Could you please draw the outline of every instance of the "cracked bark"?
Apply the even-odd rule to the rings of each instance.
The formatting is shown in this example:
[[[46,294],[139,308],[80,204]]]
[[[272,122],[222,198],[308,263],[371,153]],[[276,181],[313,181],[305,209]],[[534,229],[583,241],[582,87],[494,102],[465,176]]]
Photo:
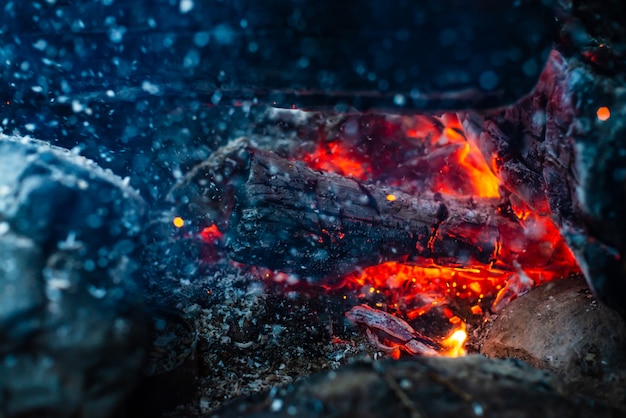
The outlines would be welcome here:
[[[569,56],[554,50],[534,92],[519,103],[495,113],[481,114],[476,112],[459,115],[469,139],[477,144],[484,156],[495,159],[496,174],[503,180],[503,185],[514,195],[522,199],[539,212],[550,214],[556,222],[592,288],[603,301],[626,317],[626,223],[623,215],[626,210],[626,169],[624,107],[626,77],[623,72],[608,75],[578,56]],[[611,118],[604,121],[596,117],[596,112],[603,105],[611,109]]]
[[[294,273],[315,280],[337,277],[358,269],[388,261],[400,261],[426,266],[430,265],[451,266],[486,265],[512,269],[514,261],[524,262],[529,253],[535,258],[534,263],[549,263],[549,254],[542,260],[536,261],[538,251],[527,251],[542,245],[525,236],[521,225],[498,209],[502,202],[492,199],[471,200],[428,194],[413,196],[382,186],[363,183],[354,179],[312,170],[300,163],[284,159],[269,153],[257,152],[251,155],[247,177],[236,198],[237,202],[229,222],[228,247],[230,257],[236,261]]]

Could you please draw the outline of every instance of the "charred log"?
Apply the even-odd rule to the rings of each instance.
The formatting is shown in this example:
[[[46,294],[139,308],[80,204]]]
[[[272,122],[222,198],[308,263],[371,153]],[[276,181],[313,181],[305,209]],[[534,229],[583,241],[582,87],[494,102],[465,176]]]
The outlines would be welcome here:
[[[626,157],[624,153],[626,133],[623,108],[625,77],[619,74],[606,75],[599,72],[576,57],[566,57],[554,51],[533,95],[515,105],[499,112],[486,115],[473,114],[462,116],[464,126],[469,137],[476,142],[485,156],[495,156],[497,174],[504,180],[504,186],[539,211],[549,210],[557,222],[565,239],[575,255],[590,285],[604,302],[626,315],[626,221],[623,215],[626,211]],[[600,118],[595,114],[600,107],[607,107],[612,113],[608,119]]]
[[[361,267],[371,266],[386,261],[399,261],[425,265],[466,266],[478,264],[511,268],[516,260],[521,262],[531,254],[537,264],[548,263],[553,253],[542,250],[542,244],[525,236],[522,226],[512,218],[498,212],[498,201],[486,199],[479,201],[433,195],[411,196],[386,187],[364,183],[351,178],[315,171],[301,164],[266,153],[258,152],[250,157],[247,180],[240,189],[229,226],[228,248],[230,256],[237,261],[295,273],[313,279],[340,276]]]

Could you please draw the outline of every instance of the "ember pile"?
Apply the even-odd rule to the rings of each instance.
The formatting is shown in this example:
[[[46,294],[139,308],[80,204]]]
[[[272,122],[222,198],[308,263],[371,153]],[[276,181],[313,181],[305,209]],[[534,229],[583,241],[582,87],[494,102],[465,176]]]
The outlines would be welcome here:
[[[227,255],[242,263],[269,268],[260,279],[284,282],[287,290],[308,283],[309,288],[324,291],[357,305],[347,312],[348,319],[364,327],[374,345],[398,359],[401,350],[414,354],[462,355],[467,320],[479,323],[486,311],[499,312],[508,302],[547,281],[579,272],[576,261],[548,216],[532,211],[525,202],[502,186],[478,150],[468,141],[455,114],[412,116],[351,115],[316,122],[316,115],[293,111],[275,111],[273,119],[301,119],[300,133],[292,144],[255,144],[245,138],[232,142],[196,170],[173,193],[173,197],[190,196],[190,183],[202,188],[200,199],[192,198],[191,210],[201,209],[200,221],[195,221],[195,232],[210,246],[224,246]],[[185,217],[198,220],[198,212],[175,218],[176,227],[183,227]],[[215,249],[205,251],[206,262],[215,262]],[[274,153],[261,150],[270,145]],[[222,205],[210,208],[216,200]]]

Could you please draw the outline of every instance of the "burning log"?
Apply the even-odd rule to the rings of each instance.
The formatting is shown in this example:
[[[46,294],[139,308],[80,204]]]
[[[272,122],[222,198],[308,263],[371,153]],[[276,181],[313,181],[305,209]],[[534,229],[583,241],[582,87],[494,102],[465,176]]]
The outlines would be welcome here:
[[[244,184],[240,187],[229,223],[228,251],[233,260],[295,273],[315,280],[338,277],[359,268],[370,266],[386,261],[399,261],[421,265],[462,266],[478,265],[499,267],[512,270],[515,262],[523,262],[531,256],[535,265],[548,264],[555,250],[533,239],[514,217],[505,215],[500,201],[493,199],[473,200],[433,194],[413,196],[385,187],[365,183],[354,179],[312,170],[301,164],[267,153],[257,152],[250,156]]]
[[[604,302],[626,316],[626,238],[626,223],[622,215],[626,210],[626,189],[624,185],[626,158],[623,150],[625,133],[623,99],[626,80],[622,74],[606,75],[608,71],[586,61],[585,56],[568,56],[555,51],[551,56],[538,85],[531,96],[504,110],[487,114],[473,113],[461,116],[468,138],[476,143],[484,155],[495,159],[494,166],[505,187],[528,203],[534,210],[551,213],[592,288]]]

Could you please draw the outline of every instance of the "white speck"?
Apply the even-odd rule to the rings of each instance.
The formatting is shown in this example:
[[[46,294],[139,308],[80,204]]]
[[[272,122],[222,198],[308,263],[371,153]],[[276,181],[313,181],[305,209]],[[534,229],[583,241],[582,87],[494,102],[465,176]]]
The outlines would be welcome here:
[[[150,82],[146,80],[142,82],[142,90],[143,90],[150,94],[155,95],[159,94],[160,93],[160,89],[157,85]]]
[[[55,62],[46,57],[42,58],[43,65],[48,65],[52,66],[53,65],[57,66],[59,65]]]
[[[484,414],[484,410],[482,406],[479,403],[475,402],[472,405],[473,411],[476,416],[481,416]]]
[[[88,291],[93,297],[97,299],[101,299],[105,297],[108,291],[104,288],[97,288],[96,286],[90,285],[88,287]]]
[[[234,41],[235,33],[231,27],[227,24],[218,24],[213,31],[215,41],[219,44],[225,45],[226,44],[230,44]]]
[[[212,104],[216,105],[219,104],[220,101],[222,97],[222,93],[218,90],[216,91],[215,91],[211,98],[211,100]]]
[[[33,123],[28,123],[24,125],[24,127],[27,131],[32,132],[36,129],[36,125]]]
[[[192,10],[194,6],[194,4],[193,0],[181,0],[179,5],[181,14],[182,13],[186,13]]]
[[[271,406],[270,408],[272,412],[277,412],[281,410],[283,406],[284,403],[282,399],[276,399],[272,401]]]
[[[111,98],[115,96],[115,92],[112,90],[107,90],[106,93],[107,97],[110,97]]]
[[[196,67],[200,62],[200,56],[199,52],[195,49],[191,49],[185,56],[183,61],[183,65],[185,68],[189,68]]]
[[[401,388],[407,390],[405,389],[410,389],[412,386],[412,384],[410,380],[406,379],[402,379],[399,384]]]
[[[404,106],[406,103],[406,98],[401,94],[396,94],[393,100],[395,105],[400,106]]]
[[[33,44],[33,46],[34,48],[39,50],[42,51],[47,47],[47,42],[43,39],[39,39],[38,41]]]
[[[48,286],[55,289],[60,289],[62,290],[70,288],[71,284],[71,282],[65,277],[50,277],[47,281],[47,286]]]
[[[81,102],[77,100],[73,100],[72,103],[72,111],[76,113],[82,112],[84,109],[84,105],[80,103]]]
[[[111,41],[112,42],[116,43],[120,43],[123,39],[124,35],[126,31],[126,28],[122,26],[118,26],[110,29],[108,34]]]
[[[210,34],[207,32],[203,31],[201,32],[197,32],[194,36],[194,43],[196,46],[201,48],[205,46],[209,43],[210,39]]]
[[[85,190],[89,187],[89,183],[83,179],[79,179],[77,182],[77,185],[80,190]]]
[[[6,222],[0,222],[0,235],[3,235],[7,233],[10,229],[9,224]]]
[[[58,246],[58,249],[63,250],[70,250],[80,248],[80,243],[76,239],[76,233],[72,231],[70,231],[67,236],[64,240],[59,242],[57,246]]]
[[[31,88],[33,92],[37,93],[41,93],[43,90],[44,89],[40,86],[32,86]]]
[[[84,23],[81,19],[76,19],[78,20],[73,21],[71,27],[73,31],[79,31],[85,28],[85,24]]]
[[[544,126],[546,122],[546,114],[543,110],[539,110],[535,112],[534,111],[532,118],[532,123],[537,126]]]
[[[208,399],[202,398],[199,403],[200,404],[200,408],[204,409],[208,409],[210,407],[210,403]]]

